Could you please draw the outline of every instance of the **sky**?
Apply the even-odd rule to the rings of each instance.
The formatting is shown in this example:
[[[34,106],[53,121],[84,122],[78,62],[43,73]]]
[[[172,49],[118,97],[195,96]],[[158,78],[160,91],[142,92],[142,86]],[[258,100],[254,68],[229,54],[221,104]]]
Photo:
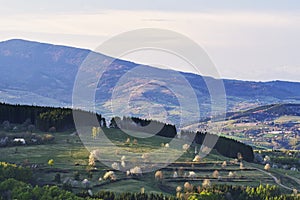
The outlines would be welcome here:
[[[277,80],[300,81],[300,58],[299,54],[300,40],[300,0],[211,0],[187,0],[183,1],[167,0],[112,0],[108,1],[100,0],[30,0],[26,1],[12,0],[0,0],[0,41],[17,38],[84,48],[94,50],[103,42],[121,33],[141,28],[161,28],[171,30],[187,36],[201,46],[207,53],[219,72],[220,77],[233,79],[263,81]],[[151,55],[143,56],[137,54],[122,58],[141,63],[151,64]],[[183,64],[179,67],[177,62],[178,70],[189,71]],[[170,61],[170,65],[176,65],[175,61]]]

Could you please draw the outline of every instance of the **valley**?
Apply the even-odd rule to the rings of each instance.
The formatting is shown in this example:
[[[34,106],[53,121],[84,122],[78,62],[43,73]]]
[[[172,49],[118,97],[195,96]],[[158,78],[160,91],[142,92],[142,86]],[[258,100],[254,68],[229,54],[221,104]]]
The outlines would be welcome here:
[[[300,104],[272,104],[274,105],[260,106],[255,108],[242,111],[227,113],[227,117],[224,121],[212,122],[208,119],[204,122],[191,125],[186,127],[186,129],[205,131],[210,131],[208,127],[221,126],[221,135],[241,141],[255,147],[256,149],[291,150],[299,150],[300,132]]]
[[[103,54],[89,50],[16,39],[0,42],[0,122],[0,199],[92,199],[119,200],[134,199],[206,199],[219,200],[244,199],[249,200],[280,199],[299,199],[300,181],[300,83],[276,80],[263,82],[223,79],[184,72],[162,69],[113,58]],[[90,67],[83,82],[78,82],[81,88],[79,92],[74,89],[78,76],[82,71],[82,66],[90,54],[94,56],[96,64]],[[209,86],[218,86],[216,91],[211,91]],[[74,113],[80,114],[76,121]],[[100,79],[94,82],[93,75]],[[155,79],[158,74],[160,79]]]

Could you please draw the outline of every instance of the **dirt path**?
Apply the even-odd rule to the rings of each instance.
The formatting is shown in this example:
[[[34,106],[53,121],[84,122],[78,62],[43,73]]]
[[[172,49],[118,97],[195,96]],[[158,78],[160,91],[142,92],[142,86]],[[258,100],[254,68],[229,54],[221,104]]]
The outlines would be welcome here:
[[[300,185],[300,180],[296,178],[286,174],[285,176],[293,180]]]
[[[253,168],[273,178],[275,182],[275,183],[284,188],[289,190],[293,191],[293,188],[291,188],[280,183],[280,181],[273,175],[271,173],[255,167]]]

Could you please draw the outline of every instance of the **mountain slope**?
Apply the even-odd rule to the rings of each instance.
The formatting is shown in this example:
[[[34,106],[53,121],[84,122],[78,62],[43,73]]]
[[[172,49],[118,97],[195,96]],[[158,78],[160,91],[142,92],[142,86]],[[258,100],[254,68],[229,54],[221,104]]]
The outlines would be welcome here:
[[[205,121],[187,126],[184,128],[188,130],[210,131],[211,127],[219,126],[219,133],[224,136],[229,137],[260,148],[273,149],[271,148],[279,149],[283,148],[288,149],[293,149],[300,150],[300,104],[272,104],[270,105],[266,105],[243,111],[233,112],[227,113],[226,119],[216,122],[210,122],[209,119]]]
[[[262,106],[256,108],[244,111],[238,112],[232,114],[228,114],[228,120],[237,119],[239,119],[245,117],[252,118],[259,121],[262,121],[274,119],[283,116],[300,116],[300,104],[274,104],[270,105]]]
[[[72,101],[72,93],[74,81],[79,67],[91,51],[83,49],[41,43],[22,40],[10,40],[8,41],[0,42],[0,71],[1,75],[0,84],[0,100],[9,103],[27,103],[31,102],[38,105],[70,106]],[[264,82],[256,82],[232,80],[223,80],[226,92],[228,110],[256,105],[262,105],[283,102],[287,102],[300,103],[300,83],[280,81]],[[122,85],[123,89],[120,96],[119,102],[123,101],[128,92],[134,91],[131,97],[134,101],[138,102],[140,107],[128,114],[135,114],[141,117],[146,117],[138,113],[143,109],[147,110],[145,102],[150,101],[163,107],[153,108],[152,115],[160,114],[160,109],[164,108],[172,118],[180,117],[179,103],[177,98],[167,86],[163,86],[158,82],[148,82],[146,88],[139,87],[147,82],[145,80],[151,78],[150,74],[152,75],[159,74],[164,77],[167,83],[180,86],[184,83],[180,80],[175,78],[178,73],[174,71],[154,68],[147,66],[143,66],[143,69],[148,72],[149,76],[141,77],[138,76],[133,79],[128,79],[125,85]],[[116,85],[120,79],[126,75],[138,65],[131,62],[120,60],[116,60],[103,75],[104,79],[101,79],[97,84],[96,103],[101,111],[109,113],[111,96]],[[204,116],[209,112],[210,96],[203,77],[195,74],[180,72],[193,88],[200,104],[201,111]],[[97,55],[103,64],[110,58],[98,53]],[[186,116],[192,116],[192,111],[187,109]],[[208,77],[204,77],[213,82],[218,80]],[[127,107],[121,106],[122,110]],[[32,95],[23,95],[28,93]]]
[[[70,103],[70,96],[77,71],[79,66],[89,52],[88,50],[84,50],[61,46],[58,46],[20,40],[10,40],[5,42],[0,42],[0,70],[1,74],[0,87],[3,90],[8,89],[12,89],[24,91],[29,91],[41,96],[48,97],[67,103]],[[20,99],[20,103],[22,103],[23,99]]]

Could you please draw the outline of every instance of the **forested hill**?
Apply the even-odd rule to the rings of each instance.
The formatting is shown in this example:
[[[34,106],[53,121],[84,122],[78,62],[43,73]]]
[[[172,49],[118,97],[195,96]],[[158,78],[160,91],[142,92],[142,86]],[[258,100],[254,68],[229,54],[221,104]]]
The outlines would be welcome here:
[[[23,124],[25,129],[30,126],[34,126],[38,129],[42,131],[47,131],[52,128],[58,131],[64,131],[70,129],[75,129],[75,126],[73,118],[72,110],[69,108],[62,108],[37,106],[19,105],[15,105],[0,103],[0,121],[4,129],[7,124]],[[106,120],[100,114],[96,114],[98,121],[106,127]],[[94,115],[93,113],[85,111],[81,111],[77,110],[78,112],[82,112],[83,115]]]
[[[7,131],[13,131],[13,126],[10,124],[22,124],[23,131],[31,131],[32,127],[36,128],[42,131],[64,131],[70,129],[75,129],[72,111],[70,108],[60,108],[36,106],[18,105],[13,105],[2,103],[0,103],[0,123],[2,124],[2,128]],[[177,133],[176,126],[169,124],[165,124],[161,122],[148,120],[149,119],[142,119],[134,117],[123,117],[122,119],[118,117],[115,117],[110,120],[109,128],[124,129],[138,131],[143,131],[143,128],[150,123],[163,128],[155,135],[172,138],[176,137]],[[218,141],[214,147],[219,153],[225,156],[235,158],[239,152],[243,154],[245,161],[252,161],[254,157],[252,147],[229,138],[219,137]],[[202,133],[198,132],[194,140],[197,144],[202,144],[205,136],[209,134],[209,137],[218,137],[208,133]],[[100,114],[96,114],[100,125],[106,128],[106,120]],[[84,115],[93,115],[93,113],[84,111],[80,111]],[[145,132],[147,133],[147,128]]]

